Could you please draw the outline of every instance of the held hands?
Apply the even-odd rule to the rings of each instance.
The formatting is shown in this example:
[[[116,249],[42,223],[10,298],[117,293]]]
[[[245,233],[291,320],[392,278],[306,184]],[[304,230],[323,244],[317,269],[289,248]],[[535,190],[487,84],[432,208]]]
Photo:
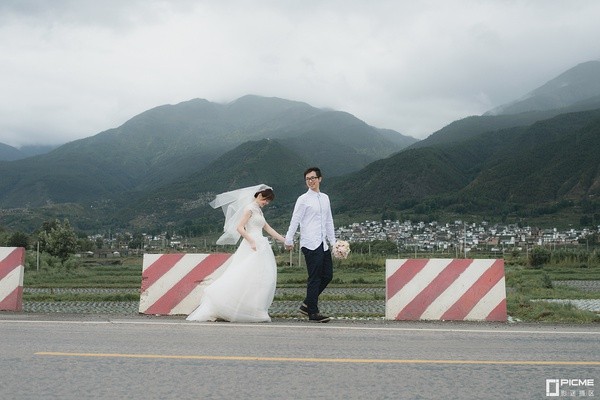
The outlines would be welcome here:
[[[285,237],[281,236],[283,235],[278,234],[277,240],[278,240],[284,244],[285,249],[289,251],[294,249],[294,245],[289,245],[285,244]]]

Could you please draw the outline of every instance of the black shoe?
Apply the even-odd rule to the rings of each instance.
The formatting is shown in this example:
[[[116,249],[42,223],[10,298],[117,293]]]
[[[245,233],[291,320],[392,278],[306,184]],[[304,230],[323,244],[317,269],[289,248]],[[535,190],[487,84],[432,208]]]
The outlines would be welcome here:
[[[299,312],[304,315],[307,316],[309,315],[308,308],[306,305],[306,304],[303,303],[299,308]]]
[[[315,313],[317,314],[310,314],[309,316],[309,320],[311,321],[323,323],[329,322],[331,318],[327,316],[322,315],[319,313]]]

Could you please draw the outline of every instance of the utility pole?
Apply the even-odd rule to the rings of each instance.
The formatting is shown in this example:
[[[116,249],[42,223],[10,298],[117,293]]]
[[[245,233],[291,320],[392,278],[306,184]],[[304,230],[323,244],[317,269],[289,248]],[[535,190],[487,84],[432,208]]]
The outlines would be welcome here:
[[[464,243],[463,247],[464,253],[464,257],[466,260],[467,256],[466,241],[467,239],[466,223],[466,221],[463,226],[464,226]]]

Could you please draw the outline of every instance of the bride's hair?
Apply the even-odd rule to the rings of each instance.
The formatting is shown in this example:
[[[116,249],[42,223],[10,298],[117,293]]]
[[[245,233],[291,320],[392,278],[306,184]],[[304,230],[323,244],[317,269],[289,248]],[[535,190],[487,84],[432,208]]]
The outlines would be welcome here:
[[[260,193],[262,196],[262,198],[270,201],[274,201],[273,200],[275,196],[274,193],[272,189],[269,188],[255,193],[254,195],[255,199]]]

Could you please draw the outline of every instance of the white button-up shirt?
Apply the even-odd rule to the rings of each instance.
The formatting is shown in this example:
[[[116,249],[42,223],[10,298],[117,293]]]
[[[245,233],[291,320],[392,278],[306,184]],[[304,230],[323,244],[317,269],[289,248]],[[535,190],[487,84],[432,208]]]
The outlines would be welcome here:
[[[312,191],[314,190],[309,190],[297,199],[285,241],[285,245],[292,245],[295,233],[300,225],[300,246],[313,250],[317,248],[323,243],[325,251],[329,248],[327,241],[332,245],[336,242],[335,233],[329,198],[325,193]]]

